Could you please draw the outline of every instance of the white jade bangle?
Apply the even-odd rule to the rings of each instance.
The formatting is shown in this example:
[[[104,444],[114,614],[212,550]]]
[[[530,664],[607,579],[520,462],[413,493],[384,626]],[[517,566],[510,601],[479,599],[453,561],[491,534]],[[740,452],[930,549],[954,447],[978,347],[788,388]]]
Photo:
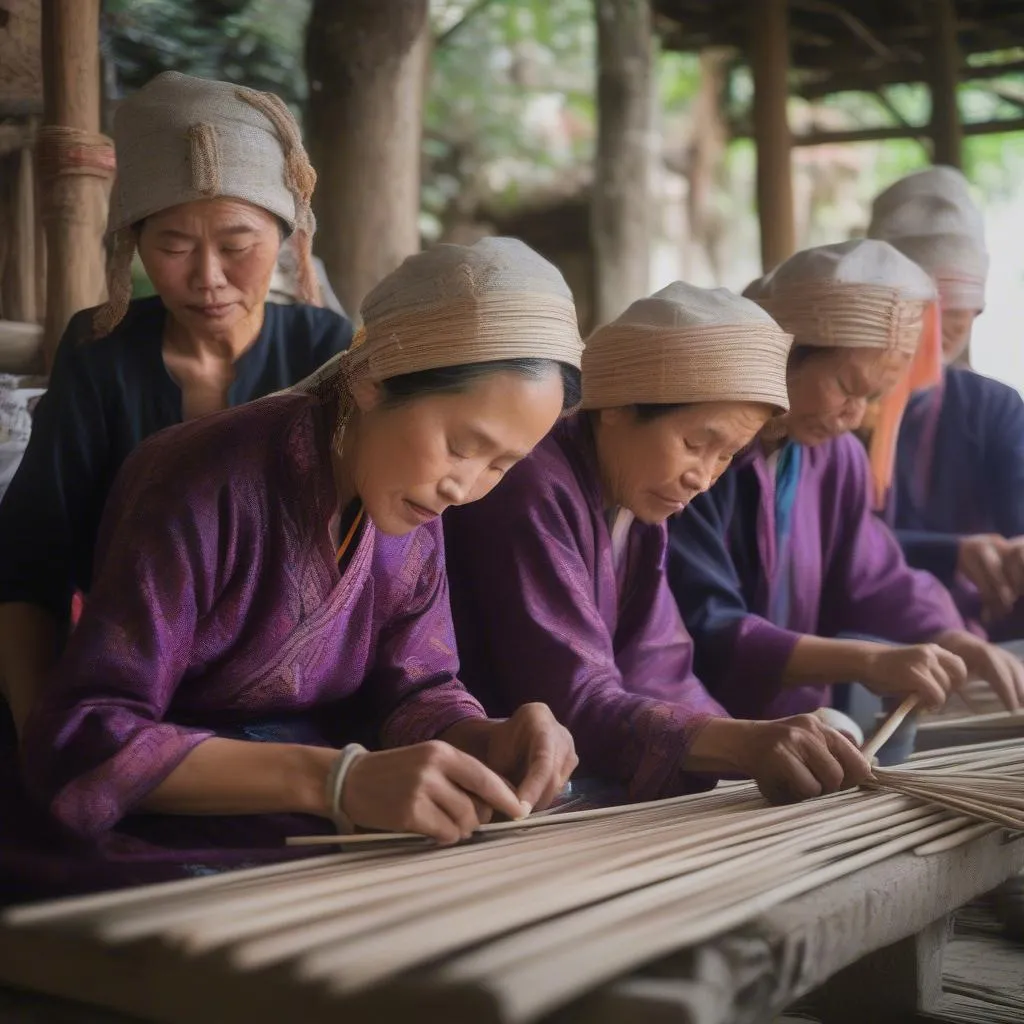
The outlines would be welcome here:
[[[356,826],[340,806],[347,774],[357,759],[367,752],[365,747],[357,743],[350,743],[342,749],[330,768],[326,781],[326,797],[331,816],[339,832],[345,834],[353,834]]]

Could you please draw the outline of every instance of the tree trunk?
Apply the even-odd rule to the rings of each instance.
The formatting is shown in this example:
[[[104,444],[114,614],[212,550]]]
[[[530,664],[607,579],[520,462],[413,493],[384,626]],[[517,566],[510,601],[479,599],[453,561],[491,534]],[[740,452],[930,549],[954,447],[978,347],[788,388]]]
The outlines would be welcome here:
[[[650,0],[595,0],[598,49],[598,133],[591,221],[595,266],[595,322],[604,324],[618,315],[633,301],[648,294],[651,238],[650,192],[653,168],[653,34]]]
[[[316,250],[346,311],[354,316],[367,292],[407,256],[419,250],[420,162],[423,98],[430,38],[427,0],[315,0],[307,32],[306,59],[310,88],[307,117],[307,132],[311,158],[319,176],[313,204],[318,221]]]
[[[39,174],[43,192],[41,205],[47,236],[47,303],[44,336],[47,367],[51,367],[57,344],[72,314],[101,302],[105,291],[105,253],[103,242],[114,156],[106,140],[99,138],[100,114],[99,26],[100,0],[43,0],[43,37],[45,120],[38,144]]]

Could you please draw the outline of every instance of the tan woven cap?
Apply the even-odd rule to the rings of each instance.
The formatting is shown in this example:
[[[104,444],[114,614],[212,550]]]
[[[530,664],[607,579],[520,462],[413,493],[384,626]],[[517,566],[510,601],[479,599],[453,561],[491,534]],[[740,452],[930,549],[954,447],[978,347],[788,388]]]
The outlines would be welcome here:
[[[914,352],[918,344],[925,305],[935,299],[935,288],[926,272],[886,242],[862,239],[803,250],[780,265],[765,279],[758,302],[794,337],[794,344],[823,347],[876,348]]]
[[[724,289],[703,289],[677,281],[651,296],[634,302],[620,317],[590,334],[583,353],[583,409],[597,409],[639,404],[677,404],[722,401],[744,401],[764,403],[787,411],[786,364],[792,339],[756,304]]]
[[[108,333],[123,316],[130,298],[130,268],[135,249],[134,226],[148,216],[188,202],[222,196],[247,201],[279,217],[293,233],[301,301],[318,302],[319,289],[309,255],[314,226],[310,205],[316,177],[303,147],[297,123],[285,104],[276,96],[224,82],[212,81],[165,71],[119,105],[114,121],[117,173],[111,195],[108,231],[113,243],[108,276],[109,302],[96,313],[95,333]]]
[[[985,285],[989,264],[982,214],[972,199],[967,181],[959,171],[948,167],[936,167],[907,176],[885,190],[874,200],[868,233],[870,237],[888,240],[927,271],[938,287],[942,309],[981,310],[985,304]]]
[[[349,351],[336,356],[308,378],[290,389],[329,396],[340,393],[338,446],[351,408],[351,387],[362,379],[380,380],[430,369],[524,358],[551,360],[579,368],[583,349],[571,292],[559,270],[517,238],[486,237],[470,247],[442,244],[408,258],[369,293],[361,308],[363,323]]]
[[[979,248],[973,238],[957,234],[936,234],[893,238],[892,244],[929,274],[937,288],[943,310],[960,310],[979,311],[984,309],[986,285],[989,263],[987,252]]]

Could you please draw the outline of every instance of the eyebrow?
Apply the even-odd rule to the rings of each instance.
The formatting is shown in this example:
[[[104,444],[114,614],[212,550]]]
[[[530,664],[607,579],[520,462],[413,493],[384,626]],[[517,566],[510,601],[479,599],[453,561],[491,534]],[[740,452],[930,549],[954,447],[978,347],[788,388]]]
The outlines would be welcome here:
[[[227,236],[233,237],[245,234],[250,234],[256,231],[254,227],[242,224],[234,224],[219,229],[215,232],[218,237]],[[162,238],[175,240],[190,241],[194,240],[196,236],[173,228],[163,228],[158,230],[158,235]]]
[[[498,449],[502,446],[479,427],[468,426],[467,431],[472,441],[479,445],[482,448]],[[517,450],[511,450],[504,454],[519,461],[524,458],[530,453]]]

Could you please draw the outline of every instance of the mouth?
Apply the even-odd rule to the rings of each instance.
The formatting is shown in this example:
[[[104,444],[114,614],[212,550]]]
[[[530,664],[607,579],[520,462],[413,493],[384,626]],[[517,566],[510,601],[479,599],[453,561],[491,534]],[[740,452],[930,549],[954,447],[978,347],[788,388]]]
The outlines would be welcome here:
[[[211,319],[219,319],[224,317],[229,314],[236,304],[232,302],[230,303],[224,303],[204,305],[194,305],[187,308],[201,316]]]
[[[690,497],[682,498],[670,498],[652,491],[652,495],[658,503],[666,507],[672,513],[679,512],[686,508],[691,499]]]
[[[426,522],[438,517],[441,513],[434,510],[418,504],[408,499],[404,499],[403,502],[417,521]]]

